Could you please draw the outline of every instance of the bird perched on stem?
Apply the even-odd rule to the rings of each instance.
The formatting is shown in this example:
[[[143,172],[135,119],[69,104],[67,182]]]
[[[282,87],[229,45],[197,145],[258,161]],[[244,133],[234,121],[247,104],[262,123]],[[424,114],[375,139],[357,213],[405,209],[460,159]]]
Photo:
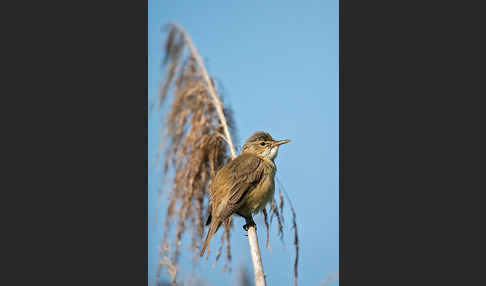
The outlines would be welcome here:
[[[246,223],[242,228],[247,231],[250,226],[256,226],[252,216],[265,208],[266,204],[272,200],[274,193],[274,178],[276,170],[274,160],[277,155],[279,146],[286,143],[290,142],[290,140],[275,141],[270,134],[263,132],[256,132],[247,140],[242,149],[241,154],[221,168],[216,174],[210,188],[210,213],[206,223],[210,227],[200,253],[201,258],[203,256],[210,241],[221,225],[224,220],[235,214],[245,218]]]

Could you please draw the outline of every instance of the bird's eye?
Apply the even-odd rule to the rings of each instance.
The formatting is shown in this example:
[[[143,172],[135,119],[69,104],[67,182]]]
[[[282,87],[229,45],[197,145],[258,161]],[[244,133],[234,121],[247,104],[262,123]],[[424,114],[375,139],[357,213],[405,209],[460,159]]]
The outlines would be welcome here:
[[[265,142],[261,142],[260,144],[261,146],[265,146],[267,144]]]

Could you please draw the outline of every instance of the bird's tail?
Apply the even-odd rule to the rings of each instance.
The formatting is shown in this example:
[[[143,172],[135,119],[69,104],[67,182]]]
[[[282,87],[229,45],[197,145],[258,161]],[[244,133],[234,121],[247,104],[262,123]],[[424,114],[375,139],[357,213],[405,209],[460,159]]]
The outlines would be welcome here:
[[[204,255],[205,251],[209,244],[213,236],[219,228],[221,224],[221,222],[218,222],[215,218],[210,225],[207,235],[200,253],[200,257],[202,257]]]

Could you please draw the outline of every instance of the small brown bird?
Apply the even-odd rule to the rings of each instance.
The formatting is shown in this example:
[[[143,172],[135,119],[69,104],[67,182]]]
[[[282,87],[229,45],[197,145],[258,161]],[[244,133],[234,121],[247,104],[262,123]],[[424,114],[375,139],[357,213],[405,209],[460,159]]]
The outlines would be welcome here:
[[[235,213],[245,219],[246,223],[242,228],[246,231],[251,226],[256,226],[252,216],[262,210],[272,199],[274,195],[274,178],[276,170],[274,160],[277,155],[279,146],[286,143],[290,142],[290,140],[275,141],[268,133],[262,132],[256,132],[247,140],[242,149],[241,154],[220,169],[216,174],[210,188],[210,200],[211,210],[206,225],[210,225],[200,255],[202,257],[212,237],[220,227],[223,221]]]

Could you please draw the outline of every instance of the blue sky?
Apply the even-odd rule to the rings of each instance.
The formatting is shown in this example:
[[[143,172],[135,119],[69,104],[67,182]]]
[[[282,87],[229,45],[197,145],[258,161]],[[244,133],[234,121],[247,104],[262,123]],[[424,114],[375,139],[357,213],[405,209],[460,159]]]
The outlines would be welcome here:
[[[182,25],[191,36],[209,71],[224,87],[224,99],[233,109],[239,139],[236,144],[241,145],[254,131],[267,131],[277,139],[292,139],[291,143],[282,146],[275,161],[278,168],[277,177],[283,182],[296,210],[300,242],[299,285],[317,285],[339,270],[338,169],[338,114],[339,29],[338,22],[338,1],[158,1],[148,0],[148,101],[152,102],[159,88],[163,71],[161,67],[163,35],[161,27],[169,21],[174,21]],[[252,270],[247,239],[241,227],[244,223],[244,219],[236,218],[234,230],[231,237],[232,249],[232,274],[222,273],[222,259],[213,269],[214,254],[212,250],[209,262],[203,260],[193,267],[187,245],[182,244],[183,254],[181,258],[181,279],[193,275],[211,285],[233,285],[239,267],[246,266],[252,276]],[[157,248],[160,240],[167,196],[156,198],[157,187],[161,186],[161,179],[153,168],[154,153],[160,138],[162,113],[154,113],[149,116],[148,156],[149,162],[148,186],[148,252],[149,282],[152,283],[157,263]],[[265,248],[265,232],[261,215],[254,217],[259,229],[259,237],[264,268],[269,285],[292,285],[292,274],[294,254],[290,212],[286,210],[285,246],[277,239],[275,222],[271,227],[271,252]],[[213,251],[220,238],[217,234],[212,243]],[[339,285],[337,280],[328,285]]]

